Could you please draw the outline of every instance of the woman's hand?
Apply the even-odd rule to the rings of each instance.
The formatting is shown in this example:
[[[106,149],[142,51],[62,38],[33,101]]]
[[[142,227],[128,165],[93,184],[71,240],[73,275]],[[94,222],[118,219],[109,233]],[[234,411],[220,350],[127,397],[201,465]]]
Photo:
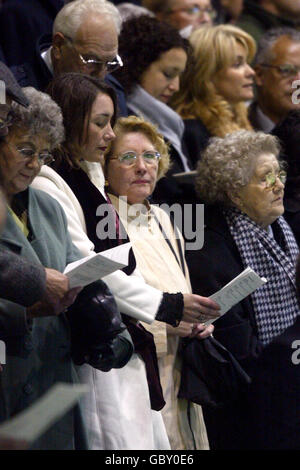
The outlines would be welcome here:
[[[187,337],[191,338],[196,337],[199,339],[203,339],[211,335],[214,330],[214,326],[212,325],[205,326],[204,324],[193,324],[182,321],[177,327],[173,327],[167,324],[167,331],[168,335],[172,336]]]
[[[208,320],[217,318],[221,315],[219,314],[220,306],[216,302],[211,299],[194,294],[183,294],[184,300],[184,307],[182,320],[189,323],[202,323]]]
[[[195,324],[192,329],[192,333],[190,336],[190,337],[194,337],[200,340],[201,340],[208,337],[212,334],[214,330],[214,326],[212,324],[207,326],[206,326],[203,324]]]
[[[27,317],[30,319],[37,318],[35,317],[53,316],[58,315],[66,310],[69,306],[73,304],[77,296],[82,289],[81,287],[77,287],[69,290],[66,293],[60,300],[57,300],[55,304],[50,305],[43,302],[37,302],[26,310]]]

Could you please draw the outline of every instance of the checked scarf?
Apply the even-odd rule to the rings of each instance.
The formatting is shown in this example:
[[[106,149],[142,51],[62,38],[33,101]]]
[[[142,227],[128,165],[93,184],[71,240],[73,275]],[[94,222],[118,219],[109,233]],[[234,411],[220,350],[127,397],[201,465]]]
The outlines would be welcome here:
[[[293,323],[300,313],[300,309],[296,294],[295,279],[295,268],[297,256],[299,251],[295,240],[290,228],[283,217],[279,217],[272,225],[273,232],[277,233],[281,241],[280,245],[276,242],[275,238],[246,215],[236,208],[223,210],[231,234],[236,244],[245,267],[250,267],[260,276],[266,278],[268,282],[251,294],[259,338],[265,346]]]

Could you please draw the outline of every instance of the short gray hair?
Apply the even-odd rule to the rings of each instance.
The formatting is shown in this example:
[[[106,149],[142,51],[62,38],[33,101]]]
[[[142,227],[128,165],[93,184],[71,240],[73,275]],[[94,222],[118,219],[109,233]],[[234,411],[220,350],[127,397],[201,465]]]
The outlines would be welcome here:
[[[195,181],[196,190],[201,200],[206,203],[211,204],[218,203],[227,206],[233,205],[228,194],[233,194],[248,184],[252,177],[257,159],[262,153],[272,153],[278,158],[280,147],[278,139],[274,136],[269,135],[262,132],[258,132],[242,130],[227,135],[223,138],[212,138],[209,142],[208,146],[203,153],[197,167],[197,175]]]
[[[296,42],[300,42],[300,32],[293,28],[289,27],[281,27],[277,28],[273,28],[266,32],[260,39],[257,44],[257,52],[254,61],[253,65],[257,65],[261,64],[266,63],[273,60],[272,50],[274,45],[281,36],[286,36],[292,41]]]
[[[56,148],[64,139],[64,130],[62,113],[60,108],[51,98],[48,94],[38,91],[32,87],[27,87],[22,89],[30,103],[28,109],[14,102],[13,101],[11,106],[14,113],[15,119],[13,123],[13,129],[17,127],[28,129],[30,134],[37,135],[42,132],[46,133],[47,138],[50,145],[51,149]]]
[[[53,25],[53,35],[58,32],[60,32],[74,40],[75,35],[81,24],[87,15],[96,14],[103,16],[110,16],[113,22],[114,22],[118,35],[120,32],[122,20],[118,10],[112,3],[106,0],[75,0],[75,1],[68,3],[58,12]]]

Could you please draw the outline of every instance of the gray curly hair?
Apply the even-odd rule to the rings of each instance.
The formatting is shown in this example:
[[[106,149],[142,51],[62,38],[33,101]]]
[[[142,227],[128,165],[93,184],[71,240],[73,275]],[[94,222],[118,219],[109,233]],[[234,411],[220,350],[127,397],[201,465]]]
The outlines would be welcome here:
[[[242,130],[226,135],[225,138],[212,138],[198,163],[195,184],[197,193],[202,201],[208,204],[213,204],[217,203],[228,206],[233,204],[228,194],[234,194],[249,183],[253,175],[255,169],[257,158],[264,153],[272,153],[278,158],[280,147],[278,139],[274,136],[268,135],[262,132],[258,132]]]
[[[27,87],[22,89],[30,104],[27,109],[13,101],[11,106],[14,114],[14,118],[12,132],[15,127],[20,127],[28,129],[30,134],[36,135],[42,132],[46,133],[51,149],[56,148],[64,139],[64,133],[63,118],[60,107],[54,102],[48,94],[39,91],[32,87]]]

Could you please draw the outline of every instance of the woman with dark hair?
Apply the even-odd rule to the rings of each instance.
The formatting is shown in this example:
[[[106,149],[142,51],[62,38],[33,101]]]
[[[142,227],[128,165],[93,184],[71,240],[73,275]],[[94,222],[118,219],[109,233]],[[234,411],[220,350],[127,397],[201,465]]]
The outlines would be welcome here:
[[[300,111],[296,110],[292,110],[288,114],[285,119],[275,126],[272,132],[272,134],[279,138],[281,145],[281,159],[287,162],[287,178],[284,196],[284,205],[285,209],[284,216],[292,229],[298,245],[300,246],[300,154],[299,150],[300,146]]]
[[[131,252],[128,267],[103,278],[114,294],[120,311],[127,316],[126,323],[133,339],[135,350],[131,360],[124,368],[105,373],[93,370],[86,365],[80,368],[79,373],[82,381],[92,384],[90,394],[84,397],[85,417],[92,448],[97,449],[167,449],[169,445],[161,415],[159,411],[164,405],[155,359],[155,352],[152,336],[144,330],[137,320],[153,323],[154,319],[167,322],[176,327],[182,319],[194,323],[199,322],[200,313],[209,315],[216,312],[217,306],[214,302],[192,294],[167,294],[147,285],[136,270],[135,258]],[[73,73],[62,75],[54,80],[48,90],[52,97],[61,107],[64,120],[66,139],[56,153],[55,170],[43,166],[34,186],[48,192],[61,203],[67,216],[69,230],[74,244],[86,255],[119,245],[129,239],[104,190],[104,178],[101,165],[106,149],[115,136],[111,126],[115,119],[114,92],[98,79],[80,74]],[[77,114],[83,105],[85,110]]]
[[[189,171],[190,167],[187,153],[182,145],[182,138],[184,130],[184,124],[179,115],[167,105],[175,92],[179,90],[180,77],[186,66],[189,48],[188,41],[182,38],[177,30],[173,27],[148,16],[128,19],[123,25],[119,39],[119,50],[124,63],[123,67],[116,72],[116,76],[123,86],[127,97],[127,105],[130,113],[144,118],[158,126],[158,130],[170,145],[171,168],[166,175],[158,184],[153,196],[157,202],[182,202],[186,196],[185,191],[192,191],[185,186],[181,187],[170,177],[173,173]]]

